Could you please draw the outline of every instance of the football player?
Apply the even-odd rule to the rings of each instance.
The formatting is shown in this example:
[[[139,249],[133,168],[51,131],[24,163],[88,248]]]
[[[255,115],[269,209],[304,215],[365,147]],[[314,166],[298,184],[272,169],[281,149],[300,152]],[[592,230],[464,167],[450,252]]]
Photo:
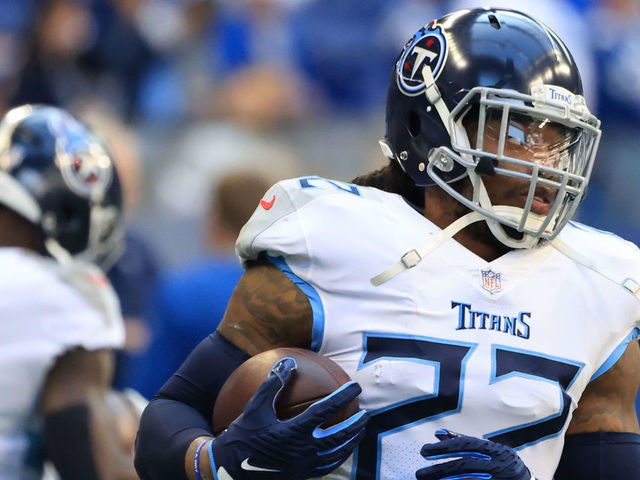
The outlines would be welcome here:
[[[134,479],[132,424],[137,425],[136,409],[124,395],[110,391],[113,368],[113,349],[122,345],[124,332],[118,301],[103,273],[92,261],[107,266],[120,254],[122,243],[121,190],[111,157],[86,126],[65,111],[50,106],[24,105],[8,111],[0,123],[0,309],[2,313],[0,330],[0,480],[42,479],[44,460],[52,463],[61,479]]]
[[[600,123],[586,105],[578,69],[565,45],[550,29],[527,15],[506,9],[475,9],[455,12],[424,26],[405,45],[392,72],[386,107],[387,134],[381,145],[389,166],[348,183],[309,176],[280,182],[269,190],[238,238],[237,252],[246,269],[231,298],[222,325],[196,348],[144,412],[138,437],[136,466],[143,479],[353,478],[358,479],[486,479],[595,480],[636,478],[640,467],[640,433],[633,403],[640,379],[640,353],[635,338],[640,330],[640,251],[626,240],[570,221],[585,192],[599,143]],[[365,411],[330,429],[321,428],[322,422],[359,392],[357,385],[348,384],[292,420],[277,421],[271,405],[296,365],[284,359],[230,427],[213,439],[209,422],[217,392],[229,373],[249,356],[281,345],[316,350],[340,364],[361,387],[360,405]]]

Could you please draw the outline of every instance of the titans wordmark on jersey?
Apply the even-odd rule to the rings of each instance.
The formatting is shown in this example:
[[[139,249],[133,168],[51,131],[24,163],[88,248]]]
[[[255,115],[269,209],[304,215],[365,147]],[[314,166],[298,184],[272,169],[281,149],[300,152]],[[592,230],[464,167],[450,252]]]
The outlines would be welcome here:
[[[434,441],[434,430],[441,428],[495,440],[515,447],[538,479],[551,480],[561,453],[564,433],[580,397],[588,382],[608,369],[621,355],[626,344],[639,333],[640,302],[621,287],[570,259],[548,244],[532,250],[514,250],[488,264],[450,238],[416,265],[376,288],[369,280],[398,261],[404,253],[425,243],[440,230],[397,195],[316,177],[307,177],[279,182],[265,194],[270,209],[259,206],[239,237],[237,251],[242,262],[264,254],[308,295],[314,313],[313,348],[339,363],[363,388],[359,403],[372,414],[366,437],[351,459],[326,478],[385,479],[413,479],[417,469],[427,464],[418,452],[424,443]],[[562,232],[563,241],[579,250],[586,248],[610,269],[640,271],[640,254],[634,246],[614,236],[571,225]],[[490,271],[491,289],[481,273]]]

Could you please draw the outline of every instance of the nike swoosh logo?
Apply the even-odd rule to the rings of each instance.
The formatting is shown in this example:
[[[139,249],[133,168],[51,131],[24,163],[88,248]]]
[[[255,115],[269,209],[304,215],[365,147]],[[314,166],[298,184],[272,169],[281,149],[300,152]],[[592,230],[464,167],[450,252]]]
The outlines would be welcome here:
[[[275,201],[276,196],[274,194],[273,198],[269,201],[268,202],[263,199],[260,200],[260,204],[265,210],[269,210],[273,205]]]
[[[249,463],[249,456],[242,461],[241,466],[242,469],[248,471],[270,472],[280,472],[280,470],[257,467],[250,464]]]

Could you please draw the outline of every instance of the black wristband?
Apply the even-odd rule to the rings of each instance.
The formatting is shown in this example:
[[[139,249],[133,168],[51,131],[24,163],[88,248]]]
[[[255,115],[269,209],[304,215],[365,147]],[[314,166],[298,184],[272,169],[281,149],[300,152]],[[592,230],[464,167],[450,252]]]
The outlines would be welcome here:
[[[51,460],[62,480],[99,480],[92,445],[89,423],[89,411],[86,404],[77,404],[44,416],[43,438],[45,446],[45,456]]]
[[[200,342],[183,363],[178,370],[163,386],[157,394],[157,398],[166,398],[180,401],[196,409],[206,418],[210,420],[213,412],[213,406],[220,390],[225,381],[237,367],[249,358],[248,354],[231,343],[223,337],[216,331]]]
[[[227,377],[249,356],[215,332],[200,343],[188,357],[177,372],[169,379],[146,408],[142,416],[136,443],[135,467],[142,480],[187,480],[184,463],[186,451],[193,440],[200,436],[212,436],[211,421],[213,406],[218,393]]]

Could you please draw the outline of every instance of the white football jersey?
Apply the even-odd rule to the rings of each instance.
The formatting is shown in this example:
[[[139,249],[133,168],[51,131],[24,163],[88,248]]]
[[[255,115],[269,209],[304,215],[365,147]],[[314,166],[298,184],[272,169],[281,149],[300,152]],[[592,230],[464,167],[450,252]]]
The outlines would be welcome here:
[[[369,280],[397,262],[403,254],[424,244],[441,230],[396,194],[315,177],[284,180],[271,188],[241,233],[236,246],[242,262],[266,255],[309,296],[314,319],[312,348],[340,364],[363,388],[359,405],[371,413],[366,437],[350,460],[326,478],[345,479],[414,479],[416,470],[429,464],[419,453],[422,445],[436,441],[433,431],[443,428],[512,445],[539,480],[551,480],[560,458],[567,426],[587,383],[609,369],[640,330],[640,301],[621,286],[559,252],[550,243],[531,250],[514,250],[489,263],[451,239],[427,255],[419,264],[375,288]],[[640,252],[634,245],[615,236],[572,223],[561,232],[563,242],[623,278],[640,275]]]
[[[63,266],[52,260],[18,248],[0,248],[0,427],[0,480],[29,480],[42,478],[42,447],[40,435],[41,419],[38,413],[38,402],[43,382],[58,356],[75,347],[83,347],[89,350],[121,347],[124,340],[124,328],[117,297],[105,276],[94,265],[71,263]]]

